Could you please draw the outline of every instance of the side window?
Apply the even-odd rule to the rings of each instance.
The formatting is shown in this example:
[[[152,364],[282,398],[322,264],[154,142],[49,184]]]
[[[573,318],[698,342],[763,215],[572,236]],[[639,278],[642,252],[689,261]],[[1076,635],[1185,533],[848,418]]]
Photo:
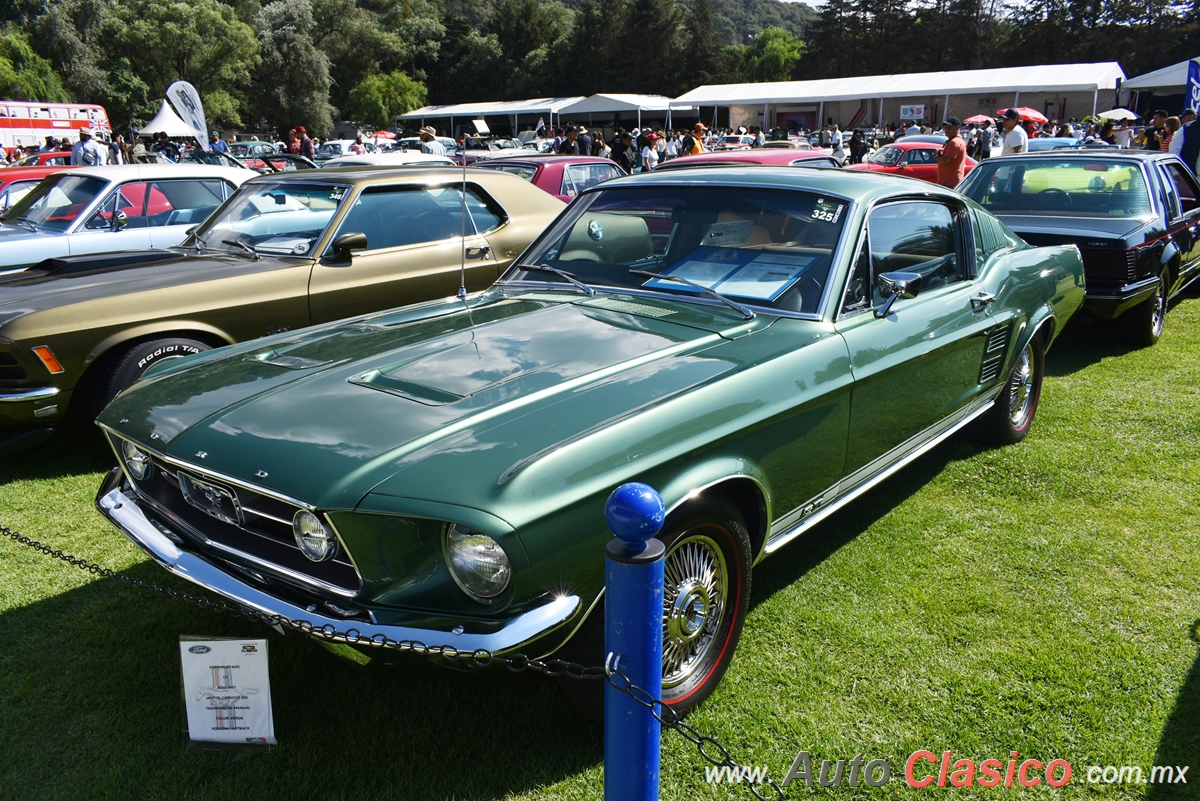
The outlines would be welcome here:
[[[929,149],[919,148],[915,148],[908,151],[907,156],[907,163],[913,165],[922,165],[932,163],[932,155],[933,151]]]
[[[150,184],[145,202],[145,214],[149,225],[153,227],[180,225],[194,225],[204,221],[221,203],[228,195],[228,185],[217,179],[179,179],[157,181]]]
[[[361,193],[338,229],[335,239],[345,233],[364,233],[367,237],[367,251],[443,240],[461,235],[463,229],[461,192],[459,186],[429,188],[398,188],[388,187],[368,188]],[[468,235],[493,229],[500,224],[501,219],[478,194],[468,187],[467,204],[468,218],[466,228]]]
[[[1195,180],[1180,163],[1168,162],[1164,166],[1177,195],[1183,215],[1200,208],[1200,191]]]
[[[965,278],[958,254],[953,211],[944,204],[927,201],[903,201],[881,205],[871,210],[843,305],[843,311],[854,311],[883,303],[876,286],[877,276],[889,272],[913,272],[922,276],[920,291],[924,292]]]
[[[617,174],[615,165],[595,164],[577,164],[575,165],[568,165],[564,171],[564,177],[560,194],[573,196],[590,187],[616,176]]]

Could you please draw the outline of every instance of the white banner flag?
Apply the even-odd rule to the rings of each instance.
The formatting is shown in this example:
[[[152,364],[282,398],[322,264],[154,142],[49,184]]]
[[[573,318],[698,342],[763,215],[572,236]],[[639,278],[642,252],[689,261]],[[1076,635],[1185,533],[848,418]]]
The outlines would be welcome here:
[[[202,102],[198,93],[192,85],[185,81],[177,81],[170,86],[167,91],[167,98],[181,118],[191,129],[201,149],[208,149],[208,132]]]

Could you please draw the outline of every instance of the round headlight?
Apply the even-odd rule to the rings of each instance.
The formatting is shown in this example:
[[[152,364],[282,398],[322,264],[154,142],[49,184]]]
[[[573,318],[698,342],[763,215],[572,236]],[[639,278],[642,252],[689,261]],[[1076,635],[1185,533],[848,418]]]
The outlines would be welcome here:
[[[447,560],[451,574],[460,587],[469,594],[480,599],[491,599],[501,594],[508,585],[512,572],[509,560],[501,545],[490,537],[459,524],[451,524],[447,529],[446,546]]]
[[[325,561],[333,556],[336,548],[336,540],[331,532],[314,513],[306,510],[301,510],[293,517],[293,529],[296,542],[303,554],[309,559],[315,562]]]
[[[126,468],[134,479],[142,480],[150,473],[152,466],[151,457],[130,441],[122,440],[120,446],[121,457]]]

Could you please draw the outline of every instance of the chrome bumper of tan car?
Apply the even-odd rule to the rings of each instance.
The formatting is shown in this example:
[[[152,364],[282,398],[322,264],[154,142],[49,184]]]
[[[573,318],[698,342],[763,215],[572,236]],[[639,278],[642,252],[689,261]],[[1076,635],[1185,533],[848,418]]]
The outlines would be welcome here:
[[[328,617],[282,600],[260,590],[223,571],[202,558],[180,548],[148,519],[136,501],[114,485],[120,478],[115,472],[105,482],[96,501],[97,508],[113,524],[169,571],[235,602],[268,615],[275,615],[295,621],[308,621],[316,630],[326,627],[339,632],[356,631],[362,641],[380,634],[397,641],[418,641],[429,645],[451,646],[461,652],[471,652],[481,648],[496,655],[515,651],[572,620],[581,607],[578,596],[559,596],[536,608],[512,618],[482,624],[465,620],[451,629],[390,625]],[[471,631],[476,624],[481,631]],[[344,641],[342,637],[331,638]]]

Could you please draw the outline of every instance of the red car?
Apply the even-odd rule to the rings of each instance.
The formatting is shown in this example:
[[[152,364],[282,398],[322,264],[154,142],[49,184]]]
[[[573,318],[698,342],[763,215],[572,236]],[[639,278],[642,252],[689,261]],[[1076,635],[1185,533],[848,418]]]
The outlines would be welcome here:
[[[71,150],[64,151],[56,151],[32,153],[16,161],[12,166],[15,167],[38,166],[70,166]]]
[[[67,168],[62,166],[33,166],[31,167],[15,167],[0,169],[0,212],[5,211],[39,183],[45,176]]]
[[[805,166],[839,167],[838,162],[830,155],[819,151],[786,149],[762,148],[758,149],[715,152],[684,156],[658,164],[657,170],[702,166],[743,165]]]
[[[568,203],[583,190],[596,184],[626,174],[614,161],[600,157],[565,155],[554,155],[542,156],[532,155],[528,157],[501,157],[474,162],[471,168],[498,170],[514,174],[532,183],[539,188]]]
[[[863,163],[847,165],[846,169],[889,173],[908,176],[937,183],[937,165],[936,158],[944,145],[928,142],[912,142],[903,139],[898,142],[885,145],[869,156]],[[974,168],[977,162],[966,156],[964,174]]]

